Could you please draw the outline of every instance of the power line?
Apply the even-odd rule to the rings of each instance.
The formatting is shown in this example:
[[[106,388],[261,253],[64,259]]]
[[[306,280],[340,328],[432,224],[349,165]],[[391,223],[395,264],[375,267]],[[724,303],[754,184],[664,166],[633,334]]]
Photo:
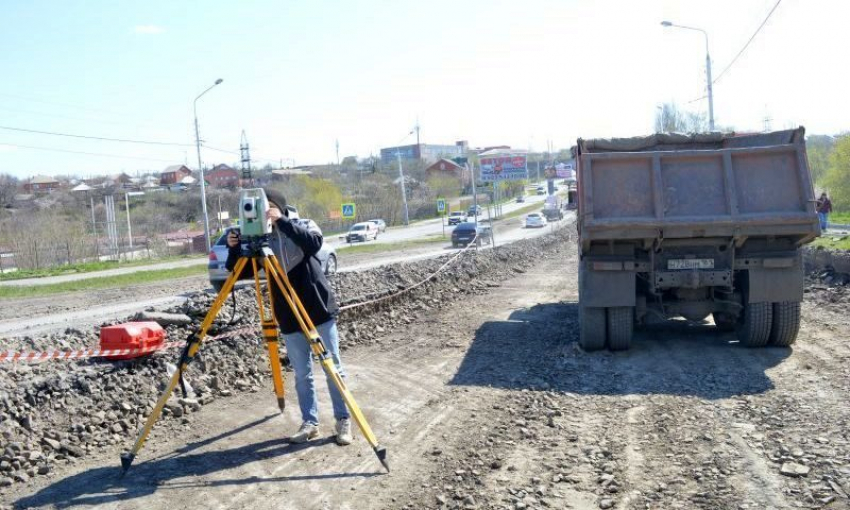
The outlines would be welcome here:
[[[780,4],[782,0],[778,0],[766,17],[749,39],[739,52],[717,77],[712,80],[712,84],[716,83],[729,69],[743,53],[765,25]]]
[[[166,146],[192,147],[192,144],[169,142],[143,140],[123,139],[74,134],[54,132],[43,131],[7,126],[0,126],[0,129],[21,132],[54,136],[58,136],[75,138],[126,143]]]
[[[731,67],[743,53],[765,25],[780,4],[782,0],[777,0],[776,3],[756,30],[741,49],[725,68],[712,80],[712,85],[717,83],[717,82]],[[707,94],[687,102],[690,104],[708,98]]]
[[[164,162],[173,164],[174,160],[169,160],[154,158],[143,157],[101,153],[86,152],[52,148],[23,145],[3,142],[0,142],[0,146],[6,146],[24,149],[38,150],[45,151],[65,153],[93,156],[138,160]]]

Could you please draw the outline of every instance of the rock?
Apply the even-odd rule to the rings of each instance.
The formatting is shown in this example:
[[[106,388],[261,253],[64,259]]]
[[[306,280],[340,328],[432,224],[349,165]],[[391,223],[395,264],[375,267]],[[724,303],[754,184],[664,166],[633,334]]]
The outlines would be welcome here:
[[[441,495],[437,495],[436,498],[437,505],[444,506],[447,504],[447,500],[445,496]]]
[[[12,485],[13,481],[11,478],[7,477],[0,477],[0,487],[8,487]]]
[[[793,477],[804,477],[808,475],[810,471],[810,468],[806,466],[792,462],[787,462],[782,465],[780,469],[780,473],[786,476]]]
[[[78,446],[65,442],[61,443],[61,449],[65,451],[71,455],[75,457],[83,457],[85,454],[85,450]]]
[[[473,496],[471,495],[467,495],[463,500],[464,504],[469,505],[475,505],[475,500]]]
[[[613,500],[608,498],[605,498],[601,500],[600,499],[599,506],[601,509],[608,509],[613,508],[614,504]]]
[[[51,468],[47,465],[42,465],[38,467],[37,472],[40,475],[45,475],[49,473]]]
[[[42,443],[49,447],[53,450],[55,451],[59,451],[61,449],[61,445],[59,441],[45,437],[43,438],[42,439]]]
[[[162,327],[171,326],[186,326],[192,324],[192,320],[188,315],[160,312],[144,311],[136,314],[133,320],[140,321],[153,321],[159,323]]]

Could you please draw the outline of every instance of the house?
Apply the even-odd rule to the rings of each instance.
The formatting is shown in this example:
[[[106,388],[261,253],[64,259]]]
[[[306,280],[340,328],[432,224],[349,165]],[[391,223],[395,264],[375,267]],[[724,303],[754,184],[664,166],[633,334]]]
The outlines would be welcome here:
[[[166,168],[160,175],[160,186],[168,186],[176,184],[181,181],[184,177],[191,176],[191,170],[184,165],[173,165]]]
[[[48,193],[59,188],[60,182],[53,177],[45,176],[34,176],[24,184],[24,190],[28,192],[36,194],[41,193]]]
[[[205,173],[205,180],[209,185],[220,188],[234,188],[238,186],[240,181],[238,172],[234,169],[225,164],[216,165],[212,170]]]
[[[426,174],[429,178],[437,176],[451,177],[457,179],[461,186],[459,187],[464,188],[471,185],[471,181],[470,174],[464,166],[460,165],[453,161],[448,159],[443,158],[426,168]]]
[[[272,181],[288,181],[291,177],[304,176],[311,176],[313,172],[305,167],[298,167],[294,168],[286,168],[276,169],[271,171],[271,177]]]

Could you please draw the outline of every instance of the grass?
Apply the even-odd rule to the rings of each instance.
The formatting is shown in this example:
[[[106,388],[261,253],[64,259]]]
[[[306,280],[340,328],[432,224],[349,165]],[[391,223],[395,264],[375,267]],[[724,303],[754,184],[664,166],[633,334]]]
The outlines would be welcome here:
[[[814,240],[809,246],[814,247],[820,247],[831,250],[850,250],[850,236],[832,236],[827,234]]]
[[[199,265],[182,268],[142,271],[109,277],[94,277],[76,281],[44,285],[22,286],[0,286],[0,299],[14,299],[43,296],[69,292],[86,291],[140,285],[204,274],[208,271],[206,265]]]
[[[450,241],[450,231],[448,227],[445,239],[442,235],[435,235],[413,240],[390,243],[365,243],[353,245],[349,245],[338,248],[337,251],[347,254],[370,253],[380,253],[380,252],[401,250],[441,243],[445,243]]]
[[[850,224],[850,212],[835,212],[830,214],[828,219],[830,223],[845,224]]]
[[[497,221],[509,219],[524,215],[532,212],[541,211],[543,207],[543,203],[534,203],[521,208],[506,214],[499,218]]]
[[[61,275],[94,272],[105,270],[130,267],[135,267],[193,258],[201,256],[171,256],[154,259],[143,259],[119,262],[113,261],[101,261],[73,264],[33,270],[19,270],[8,273],[0,273],[0,281],[57,276]]]

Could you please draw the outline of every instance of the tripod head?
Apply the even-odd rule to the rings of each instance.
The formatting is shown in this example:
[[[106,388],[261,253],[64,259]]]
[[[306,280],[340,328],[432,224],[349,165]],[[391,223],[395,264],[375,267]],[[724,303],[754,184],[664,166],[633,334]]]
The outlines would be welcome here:
[[[242,244],[241,255],[244,257],[255,258],[259,256],[266,256],[271,253],[271,249],[269,246],[269,237],[268,233],[263,235],[254,235],[243,237],[241,238]]]

